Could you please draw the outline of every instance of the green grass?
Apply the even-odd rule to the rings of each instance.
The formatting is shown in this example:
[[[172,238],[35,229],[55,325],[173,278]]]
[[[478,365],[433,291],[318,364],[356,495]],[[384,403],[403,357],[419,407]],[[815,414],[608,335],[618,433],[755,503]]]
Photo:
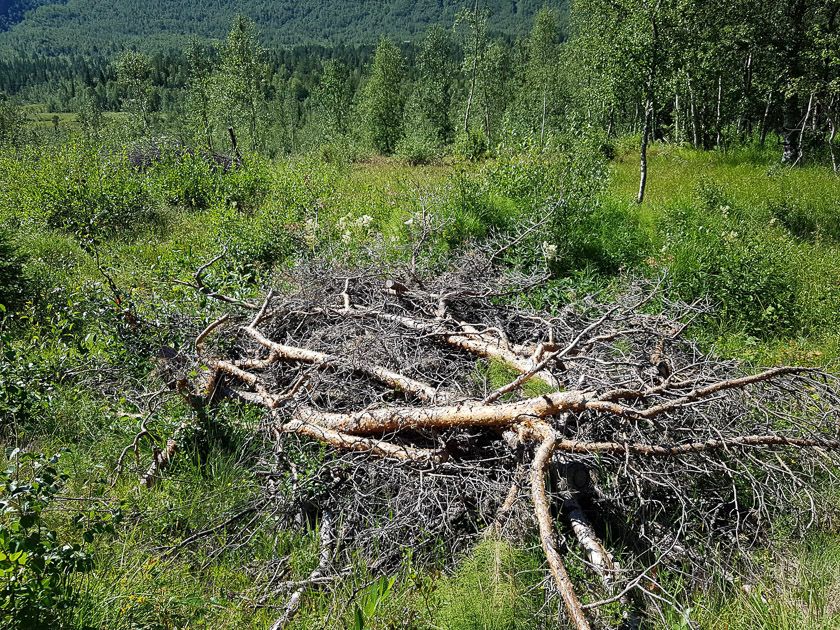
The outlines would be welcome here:
[[[23,259],[29,299],[0,330],[4,350],[0,418],[16,417],[8,441],[50,452],[68,448],[63,461],[71,475],[70,494],[93,496],[110,508],[122,507],[125,517],[114,536],[97,541],[94,570],[78,579],[81,602],[73,615],[78,627],[268,627],[286,598],[281,594],[259,609],[260,563],[288,555],[290,579],[304,578],[316,563],[317,532],[298,534],[274,530],[269,521],[251,524],[257,533],[242,547],[214,554],[236,531],[207,537],[170,558],[161,549],[226,518],[260,493],[247,456],[246,434],[259,418],[252,410],[228,405],[202,421],[184,404],[169,403],[155,412],[149,426],[158,437],[188,430],[187,447],[155,492],[139,492],[134,469],[111,487],[113,463],[138,430],[136,390],[162,388],[151,359],[162,345],[189,344],[189,331],[167,325],[198,314],[209,321],[220,308],[172,281],[190,278],[197,267],[227,247],[229,255],[208,271],[207,281],[229,293],[256,297],[277,271],[304,256],[322,256],[362,265],[380,255],[405,261],[418,237],[417,226],[425,211],[446,218],[446,228],[432,234],[424,265],[434,268],[492,230],[512,229],[541,208],[540,200],[562,188],[570,203],[544,234],[508,255],[506,262],[528,269],[547,259],[556,275],[547,289],[522,298],[553,308],[573,295],[620,285],[623,271],[656,275],[668,270],[676,294],[691,298],[707,293],[726,307],[690,331],[711,350],[757,364],[798,363],[836,369],[840,353],[840,250],[837,233],[840,180],[825,168],[807,167],[790,171],[773,166],[769,155],[756,150],[719,154],[656,146],[651,151],[648,197],[640,207],[633,203],[638,168],[632,153],[620,153],[604,194],[585,195],[586,166],[538,156],[503,156],[492,162],[411,167],[395,159],[352,164],[326,163],[315,157],[252,159],[240,173],[217,174],[200,161],[174,160],[140,172],[125,165],[117,152],[106,157],[77,144],[0,155],[0,226],[8,229]],[[552,627],[540,587],[543,571],[539,551],[487,540],[445,574],[440,566],[415,566],[407,556],[370,627],[479,628]],[[693,595],[695,614],[703,627],[835,628],[840,590],[840,537],[830,531],[767,551],[768,576],[749,595],[727,587]],[[354,595],[365,593],[372,578],[360,564],[349,578],[306,598],[295,628],[340,627],[352,624]],[[127,344],[119,337],[120,314],[96,258],[145,320],[162,323]],[[490,361],[474,374],[495,389],[515,377],[505,366]],[[56,515],[61,535],[72,541],[80,534]],[[534,379],[523,388],[526,395],[546,393],[545,385]],[[142,443],[141,463],[151,460],[149,443]],[[84,379],[101,373],[105,384]]]
[[[769,555],[765,563],[765,573],[756,584],[743,585],[736,589],[729,585],[696,601],[696,614],[703,627],[736,630],[829,630],[840,626],[840,536],[825,534],[815,534],[800,542],[777,550]]]
[[[648,264],[655,271],[667,270],[683,298],[700,297],[707,289],[723,308],[723,315],[696,333],[715,351],[759,364],[784,363],[830,366],[840,360],[840,246],[837,229],[840,219],[840,179],[828,168],[811,166],[790,169],[774,163],[775,154],[747,149],[724,154],[658,145],[651,150],[649,182],[645,202],[636,208],[632,202],[638,183],[638,166],[634,153],[623,153],[615,163],[608,196],[638,216],[653,244]]]

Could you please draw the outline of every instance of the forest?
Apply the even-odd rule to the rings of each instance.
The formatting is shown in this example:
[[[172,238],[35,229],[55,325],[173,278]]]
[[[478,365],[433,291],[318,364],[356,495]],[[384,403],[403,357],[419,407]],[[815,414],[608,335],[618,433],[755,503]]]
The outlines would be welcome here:
[[[147,3],[156,20],[132,23],[129,4],[13,2],[0,6],[0,440],[0,628],[11,628],[525,629],[529,628],[832,628],[840,625],[840,327],[840,0],[575,0],[564,2],[221,3]]]
[[[110,54],[127,47],[149,50],[164,50],[183,47],[183,33],[188,32],[203,39],[224,38],[234,15],[243,15],[259,23],[261,43],[271,47],[307,44],[349,44],[374,43],[381,34],[401,41],[418,39],[431,25],[450,26],[462,4],[461,0],[357,0],[350,2],[335,0],[246,0],[210,3],[185,0],[163,2],[159,0],[111,0],[107,2],[100,0],[0,0],[0,49],[13,53],[64,54]],[[565,0],[485,0],[482,4],[494,13],[492,28],[498,34],[518,37],[527,33],[530,21],[543,4],[559,9],[565,7]]]

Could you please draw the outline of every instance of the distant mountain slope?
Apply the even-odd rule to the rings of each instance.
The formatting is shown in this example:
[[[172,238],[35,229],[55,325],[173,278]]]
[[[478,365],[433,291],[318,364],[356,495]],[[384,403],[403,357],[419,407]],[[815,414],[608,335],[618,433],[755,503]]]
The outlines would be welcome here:
[[[414,39],[432,24],[451,25],[458,10],[469,2],[454,0],[81,0],[54,2],[47,0],[0,0],[0,14],[7,12],[9,28],[0,34],[0,51],[4,54],[19,52],[52,54],[87,52],[107,52],[127,46],[147,49],[179,46],[191,35],[207,38],[223,38],[235,13],[247,14],[258,23],[267,45],[280,45],[372,42],[382,33],[401,39]],[[527,31],[534,14],[547,0],[484,0],[484,4],[492,10],[491,30],[518,35]],[[548,0],[548,5],[563,6],[566,0]],[[21,17],[21,11],[31,9]]]
[[[26,12],[50,1],[51,0],[0,0],[0,32],[6,30],[21,20]]]

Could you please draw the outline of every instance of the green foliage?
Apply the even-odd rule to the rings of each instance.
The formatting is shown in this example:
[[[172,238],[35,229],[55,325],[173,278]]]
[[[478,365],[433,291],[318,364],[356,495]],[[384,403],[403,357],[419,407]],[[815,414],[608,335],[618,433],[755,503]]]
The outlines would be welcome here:
[[[558,17],[555,11],[546,6],[537,13],[528,44],[528,65],[526,69],[527,85],[527,94],[523,96],[528,99],[528,108],[530,112],[534,130],[539,130],[540,144],[544,141],[547,126],[556,113],[558,98],[557,88],[559,79],[556,64],[559,53],[559,32]]]
[[[33,418],[37,418],[42,409],[43,400],[46,396],[50,386],[43,366],[34,364],[26,355],[26,351],[16,346],[14,336],[8,328],[10,321],[4,317],[5,321],[0,321],[0,368],[4,376],[0,386],[0,435],[5,436],[15,434],[20,426],[27,427]]]
[[[825,204],[815,204],[788,192],[776,198],[772,198],[766,202],[768,212],[783,225],[795,237],[812,241],[828,240],[840,243],[840,201],[827,199]]]
[[[377,47],[370,76],[362,91],[360,109],[364,137],[371,147],[378,152],[386,155],[393,152],[402,134],[403,98],[403,91],[404,68],[402,54],[395,44],[386,38],[382,38]]]
[[[194,0],[181,0],[163,5],[152,0],[142,0],[133,3],[74,0],[58,3],[47,0],[11,0],[46,6],[30,13],[7,33],[0,33],[0,52],[11,49],[15,52],[36,50],[49,54],[89,53],[97,49],[111,51],[131,47],[150,49],[172,49],[181,41],[185,32],[196,33],[204,40],[223,38],[237,12],[260,21],[266,43],[273,47],[344,42],[371,44],[381,32],[398,40],[417,39],[431,25],[450,27],[461,3],[435,0],[365,0],[350,3],[337,0],[279,0],[268,5],[260,0],[245,0],[239,3],[210,6]],[[527,33],[529,19],[545,4],[545,0],[519,0],[515,5],[506,0],[486,0],[494,16],[494,29],[511,36]],[[3,31],[2,12],[0,10],[0,31]],[[560,6],[560,2],[553,0],[549,4]]]
[[[253,205],[246,205],[236,202],[214,207],[209,217],[218,243],[228,247],[233,266],[234,279],[253,280],[263,271],[291,256],[297,247],[307,243],[314,245],[317,241],[315,216],[322,203],[322,197],[332,191],[334,174],[329,167],[318,167],[311,161],[295,161],[282,168],[270,172],[264,163],[262,170],[254,165],[235,171],[226,177],[236,177],[224,190],[227,199],[231,200],[231,192],[239,190]]]
[[[122,110],[128,113],[132,132],[137,135],[144,135],[148,133],[151,125],[151,113],[152,105],[151,101],[153,89],[151,77],[152,71],[150,58],[145,54],[132,51],[127,51],[119,57],[116,63],[117,82],[122,96]]]
[[[602,193],[607,180],[603,158],[581,138],[581,146],[565,151],[541,151],[537,149],[520,152],[505,151],[499,157],[488,173],[492,189],[518,202],[523,216],[533,221],[545,220],[546,224],[527,241],[529,247],[509,252],[507,262],[530,268],[546,265],[560,276],[589,266],[606,275],[638,266],[653,247],[635,208],[603,197]]]
[[[374,617],[381,602],[387,597],[394,585],[396,578],[382,576],[377,580],[361,594],[354,606],[354,617],[353,630],[364,630],[370,627],[366,622]]]
[[[100,141],[104,125],[104,120],[102,108],[95,94],[92,90],[86,90],[79,98],[79,102],[77,112],[77,121],[81,129],[84,140],[92,145]]]
[[[514,368],[496,359],[491,359],[485,363],[478,363],[476,367],[477,377],[486,379],[488,391],[493,391],[507,385],[516,379],[521,373]],[[531,378],[522,386],[522,395],[529,398],[543,395],[556,391],[552,386],[538,378]],[[514,398],[514,394],[505,394],[505,400]]]
[[[22,113],[15,105],[9,102],[4,93],[0,91],[0,148],[7,146],[19,146],[25,137],[24,120]]]
[[[651,251],[651,241],[642,226],[634,207],[624,204],[617,204],[607,201],[597,201],[587,207],[574,209],[567,204],[559,204],[554,211],[555,218],[553,238],[543,242],[543,253],[550,268],[556,273],[562,275],[591,265],[603,274],[612,274],[637,267]]]
[[[212,150],[213,146],[214,126],[211,120],[213,100],[213,87],[211,75],[213,65],[210,56],[210,50],[195,39],[191,39],[184,52],[189,71],[186,87],[185,104],[185,121],[187,128],[191,130],[195,142],[208,150]]]
[[[674,283],[681,297],[690,300],[709,295],[716,304],[716,315],[724,328],[735,331],[742,330],[752,336],[765,338],[794,332],[800,323],[796,305],[797,297],[796,253],[789,243],[779,238],[772,238],[748,223],[726,216],[724,208],[676,210],[668,219],[664,252],[669,258],[669,265]]]
[[[447,223],[438,236],[450,248],[456,248],[472,240],[484,237],[496,229],[502,231],[513,226],[515,219],[515,206],[507,200],[493,192],[485,179],[473,176],[465,171],[457,171],[448,182],[449,189],[445,204],[440,210],[440,216]]]
[[[171,154],[152,165],[148,172],[149,187],[153,194],[164,203],[184,208],[205,209],[216,203],[227,201],[222,191],[227,174],[213,168],[203,156],[192,154],[181,155]]]
[[[462,132],[457,135],[455,141],[453,149],[455,154],[463,159],[471,161],[477,161],[485,157],[488,151],[488,140],[485,134],[480,128],[471,127],[466,133]]]
[[[427,164],[431,163],[440,153],[439,135],[434,128],[419,117],[415,117],[407,121],[405,134],[398,142],[395,149],[396,154],[412,166]]]
[[[154,205],[141,179],[124,156],[118,154],[103,158],[77,147],[66,147],[33,164],[34,170],[21,190],[19,200],[24,216],[47,227],[95,237],[121,230],[128,230],[153,221],[155,216]]]
[[[318,123],[322,143],[334,144],[342,141],[349,130],[349,116],[352,96],[347,67],[337,60],[332,59],[325,62],[317,88],[313,95],[315,115],[318,119]]]
[[[447,143],[451,138],[452,132],[451,111],[453,84],[455,70],[453,60],[454,44],[449,33],[437,25],[428,30],[420,48],[417,62],[419,74],[412,97],[410,111],[414,111],[416,118],[412,123],[421,126],[426,134],[442,144]],[[410,126],[408,133],[413,132]]]
[[[256,23],[240,14],[234,18],[230,32],[220,50],[221,64],[212,77],[211,115],[218,121],[222,129],[233,128],[252,152],[264,147],[264,129],[263,120],[266,115],[265,90],[268,69],[265,63],[265,52],[260,44]]]
[[[2,313],[9,309],[14,308],[24,295],[26,287],[23,271],[24,256],[18,252],[12,241],[12,237],[7,231],[0,229],[0,319],[2,319]]]
[[[786,545],[767,558],[763,580],[747,589],[736,589],[723,582],[704,598],[700,598],[694,610],[702,628],[729,628],[733,630],[827,630],[840,624],[840,610],[837,606],[836,589],[840,581],[840,543],[835,535],[817,534],[793,545]]]
[[[8,455],[9,467],[0,474],[0,619],[4,627],[25,629],[48,626],[59,621],[76,600],[71,581],[74,575],[91,571],[93,563],[88,545],[100,534],[113,532],[120,513],[109,513],[105,517],[94,515],[78,515],[73,522],[82,529],[83,544],[62,541],[57,532],[49,527],[46,517],[57,495],[63,488],[69,476],[57,469],[58,456],[47,458],[39,454],[24,452],[16,449]]]

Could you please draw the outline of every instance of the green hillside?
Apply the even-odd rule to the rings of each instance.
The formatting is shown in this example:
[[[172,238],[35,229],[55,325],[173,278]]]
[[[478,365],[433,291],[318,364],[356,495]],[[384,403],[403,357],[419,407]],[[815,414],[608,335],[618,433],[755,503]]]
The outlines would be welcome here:
[[[5,14],[6,31],[0,34],[0,52],[58,54],[96,51],[106,52],[128,46],[146,49],[166,48],[183,42],[186,36],[196,35],[202,38],[219,38],[224,36],[234,15],[241,13],[253,18],[260,26],[266,44],[276,46],[308,43],[371,42],[383,33],[401,39],[414,39],[431,24],[451,25],[458,10],[466,3],[462,0],[360,0],[345,2],[340,0],[276,1],[267,0],[211,1],[185,0],[70,0],[66,2],[43,3],[38,0],[2,0],[0,7],[0,31]],[[533,15],[544,4],[559,6],[567,3],[563,0],[488,0],[486,4],[493,14],[492,27],[503,34],[523,34],[530,26]],[[27,12],[21,11],[41,4]]]

